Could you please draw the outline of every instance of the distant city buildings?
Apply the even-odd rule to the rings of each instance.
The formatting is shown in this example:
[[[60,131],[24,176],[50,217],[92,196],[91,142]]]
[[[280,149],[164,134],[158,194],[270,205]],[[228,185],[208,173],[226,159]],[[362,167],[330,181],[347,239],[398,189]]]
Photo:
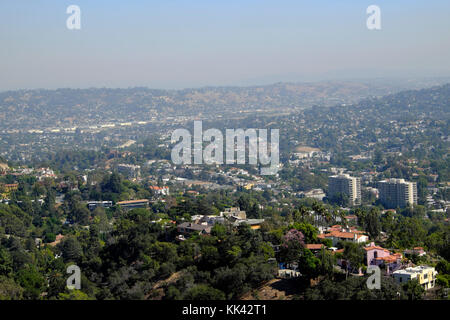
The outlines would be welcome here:
[[[230,217],[234,217],[238,219],[242,219],[245,220],[246,218],[246,212],[241,210],[237,207],[232,207],[230,208],[225,208],[224,212],[222,212],[221,211],[220,216]]]
[[[210,234],[212,227],[213,226],[205,224],[200,224],[188,222],[184,222],[177,226],[177,231],[182,235],[189,235],[193,233],[202,234]]]
[[[416,182],[408,182],[403,179],[389,179],[378,182],[379,198],[381,202],[385,208],[403,208],[412,205],[417,204],[417,186]]]
[[[298,146],[292,156],[292,160],[288,160],[291,165],[295,165],[304,164],[304,165],[313,161],[322,161],[326,162],[330,161],[331,157],[331,153],[322,151],[320,150],[321,149],[304,146]]]
[[[312,190],[305,192],[300,192],[299,195],[300,197],[311,198],[316,199],[322,201],[325,196],[326,196],[325,192],[321,189],[312,189]]]
[[[187,236],[193,233],[196,233],[202,235],[210,234],[212,227],[217,223],[226,224],[230,225],[235,228],[243,224],[249,225],[251,229],[255,230],[260,229],[261,225],[264,221],[264,219],[247,219],[246,212],[242,210],[238,207],[233,207],[231,208],[226,208],[225,211],[221,212],[220,215],[193,215],[191,218],[191,222],[184,222],[178,225],[177,228],[178,233],[183,236]]]
[[[150,190],[154,192],[157,195],[169,195],[169,187],[165,186],[166,187],[150,186]]]
[[[119,164],[117,167],[118,172],[122,174],[128,179],[135,179],[139,177],[140,177],[140,171],[141,167],[139,165],[123,164]]]
[[[38,168],[40,169],[36,169],[36,176],[38,179],[40,181],[46,178],[52,178],[52,179],[57,177],[53,170],[49,168]],[[26,174],[26,170],[24,173]]]
[[[339,175],[330,176],[328,180],[328,189],[329,197],[333,197],[337,194],[346,194],[349,198],[349,205],[357,205],[361,204],[361,182],[359,177],[352,177],[348,174],[337,174]]]

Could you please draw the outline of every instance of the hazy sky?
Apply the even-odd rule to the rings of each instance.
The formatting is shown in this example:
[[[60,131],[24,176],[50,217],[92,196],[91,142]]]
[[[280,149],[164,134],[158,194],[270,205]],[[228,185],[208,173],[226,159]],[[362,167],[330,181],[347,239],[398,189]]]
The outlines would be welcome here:
[[[425,76],[450,76],[450,0],[383,0],[379,1],[349,0],[268,1],[260,0],[204,0],[124,1],[106,0],[0,0],[0,90],[24,88],[91,87],[118,87],[147,86],[157,88],[195,87],[209,85],[243,85],[285,81],[306,81],[322,79]],[[381,30],[371,31],[366,28],[366,8],[374,3],[381,8]],[[67,7],[74,4],[81,8],[81,30],[67,30]]]

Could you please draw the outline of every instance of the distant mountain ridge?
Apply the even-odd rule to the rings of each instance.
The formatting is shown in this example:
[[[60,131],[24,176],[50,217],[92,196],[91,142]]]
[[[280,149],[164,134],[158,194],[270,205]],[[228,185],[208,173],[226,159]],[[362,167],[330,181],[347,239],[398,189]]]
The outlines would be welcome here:
[[[317,83],[278,83],[270,85],[246,87],[209,87],[194,89],[172,90],[149,89],[145,88],[111,89],[99,88],[85,89],[29,90],[9,91],[0,93],[0,130],[24,129],[94,125],[110,122],[131,121],[180,116],[209,115],[213,117],[219,114],[225,116],[233,113],[274,110],[301,110],[315,105],[328,106],[356,103],[362,99],[398,92],[401,88],[388,85],[353,82],[319,82]]]
[[[450,112],[450,84],[419,90],[409,90],[385,96],[380,98],[366,99],[355,105],[361,111],[373,113],[373,116],[389,115],[391,119],[403,119],[413,116],[431,119],[442,120],[449,120]]]

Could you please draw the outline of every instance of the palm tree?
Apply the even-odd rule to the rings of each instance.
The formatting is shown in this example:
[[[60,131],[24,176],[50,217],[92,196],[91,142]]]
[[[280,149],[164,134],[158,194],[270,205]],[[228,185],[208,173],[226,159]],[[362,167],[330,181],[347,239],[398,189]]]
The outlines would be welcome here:
[[[303,222],[305,218],[309,213],[308,209],[303,205],[301,205],[298,209],[298,211],[301,217],[301,218]]]
[[[324,222],[327,218],[328,220],[329,214],[323,204],[316,202],[315,202],[312,207],[315,212],[320,216],[320,222],[323,228],[325,226]]]
[[[340,210],[338,210],[338,215],[341,219],[341,221],[343,225],[347,225],[347,219],[345,217],[346,215],[344,211]]]

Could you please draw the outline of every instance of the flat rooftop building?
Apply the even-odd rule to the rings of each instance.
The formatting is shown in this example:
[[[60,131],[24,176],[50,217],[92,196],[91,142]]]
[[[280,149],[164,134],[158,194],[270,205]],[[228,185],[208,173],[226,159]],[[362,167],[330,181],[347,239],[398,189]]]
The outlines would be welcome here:
[[[352,177],[348,174],[340,174],[338,175],[330,176],[328,180],[328,192],[330,197],[334,195],[339,193],[346,194],[349,198],[349,205],[357,205],[361,204],[361,182],[359,177]]]
[[[117,203],[117,205],[119,205],[123,208],[127,209],[140,208],[144,208],[148,207],[149,201],[150,200],[144,199],[139,199],[141,200],[136,200],[122,201]]]
[[[90,201],[86,204],[88,204],[88,207],[91,211],[97,208],[97,207],[101,207],[106,208],[112,207],[112,201]]]
[[[401,208],[407,207],[409,205],[413,205],[417,204],[417,186],[416,182],[409,182],[402,179],[386,179],[378,182],[379,198],[384,207],[393,209],[398,207]]]
[[[395,271],[392,275],[397,282],[401,284],[405,283],[414,279],[416,279],[422,287],[426,290],[433,288],[435,284],[437,272],[434,267],[422,266],[417,266]]]

